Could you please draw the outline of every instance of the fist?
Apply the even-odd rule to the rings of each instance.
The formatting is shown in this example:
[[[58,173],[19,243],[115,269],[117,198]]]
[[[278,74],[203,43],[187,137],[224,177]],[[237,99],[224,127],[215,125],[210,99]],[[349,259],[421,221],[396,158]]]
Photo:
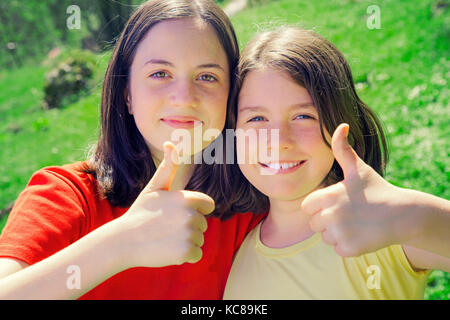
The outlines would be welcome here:
[[[186,262],[194,263],[200,260],[202,256],[201,247],[204,241],[203,233],[207,230],[207,222],[205,216],[213,211],[215,206],[213,199],[204,193],[184,190],[176,191],[170,191],[170,187],[178,167],[178,155],[173,143],[167,142],[164,145],[164,158],[150,181],[126,213],[116,220],[120,231],[120,241],[126,248],[129,267],[143,266],[148,267],[159,267],[182,264]]]
[[[344,179],[338,183],[313,192],[306,197],[302,203],[302,209],[311,216],[310,226],[313,231],[322,233],[322,238],[324,242],[335,247],[335,251],[342,256],[358,256],[365,253],[372,252],[395,243],[393,227],[398,217],[388,210],[395,205],[401,190],[390,184],[360,158],[348,143],[347,138],[349,128],[348,124],[341,124],[335,131],[332,138],[332,149],[336,160],[340,165],[344,174]]]

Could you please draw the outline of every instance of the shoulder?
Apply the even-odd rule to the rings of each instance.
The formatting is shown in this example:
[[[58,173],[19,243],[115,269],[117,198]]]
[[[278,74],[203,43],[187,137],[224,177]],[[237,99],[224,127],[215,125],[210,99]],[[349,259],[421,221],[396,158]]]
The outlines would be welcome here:
[[[62,224],[66,227],[73,224],[78,224],[74,221],[84,221],[95,214],[97,205],[105,201],[99,201],[101,198],[94,177],[82,170],[87,169],[85,162],[77,162],[60,166],[50,166],[42,168],[33,173],[27,185],[18,196],[13,206],[8,219],[7,227],[10,227],[14,221],[19,225],[23,226],[34,221],[41,221],[42,226],[49,225],[55,223]]]
[[[73,163],[57,166],[47,166],[35,172],[32,176],[25,190],[30,189],[30,188],[44,192],[56,193],[64,191],[76,194],[83,197],[87,197],[91,196],[95,197],[99,195],[97,184],[95,179],[92,174],[86,172],[88,167],[85,161],[81,161]]]
[[[68,165],[44,167],[35,172],[31,177],[28,184],[15,201],[5,226],[0,237],[0,255],[12,257],[32,264],[54,253],[80,238],[92,229],[96,209],[95,194],[95,179],[90,175],[82,171],[85,163],[80,162]]]
[[[37,171],[33,174],[32,179],[36,177],[55,177],[58,181],[75,184],[80,186],[93,184],[92,183],[96,181],[92,174],[86,173],[88,169],[87,162],[83,161],[73,163],[61,165],[62,166],[48,166],[41,169]]]

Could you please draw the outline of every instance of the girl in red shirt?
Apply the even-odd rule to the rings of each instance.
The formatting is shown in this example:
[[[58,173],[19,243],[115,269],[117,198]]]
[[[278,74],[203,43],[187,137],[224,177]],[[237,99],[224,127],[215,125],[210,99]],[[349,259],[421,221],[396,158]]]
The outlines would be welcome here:
[[[221,131],[228,127],[227,106],[232,104],[235,84],[234,71],[238,61],[239,49],[231,23],[223,11],[211,0],[157,0],[144,3],[130,18],[114,49],[104,80],[101,105],[101,128],[98,141],[87,161],[56,167],[45,168],[35,173],[26,188],[18,198],[0,238],[0,298],[95,299],[221,299],[233,255],[247,232],[262,218],[249,212],[229,217],[234,209],[227,204],[232,186],[227,185],[227,177],[219,174],[218,165],[179,163],[172,135],[176,128],[193,132],[195,126],[202,125],[203,130],[214,129]],[[182,156],[191,159],[209,144],[205,142],[200,148]]]

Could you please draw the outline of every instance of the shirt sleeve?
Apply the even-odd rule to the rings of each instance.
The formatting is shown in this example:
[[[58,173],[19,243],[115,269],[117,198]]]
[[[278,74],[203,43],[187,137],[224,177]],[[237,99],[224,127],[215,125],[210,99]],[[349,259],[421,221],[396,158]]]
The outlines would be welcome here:
[[[81,237],[84,227],[83,227],[88,209],[80,187],[60,170],[41,169],[32,176],[27,186],[21,193],[15,203],[0,237],[0,257],[8,257],[21,260],[31,265],[49,256],[66,247]]]
[[[428,277],[432,270],[415,270],[408,259],[406,255],[402,246],[403,245],[392,245],[390,248],[393,252],[396,257],[402,268],[412,276],[417,278],[421,278]]]

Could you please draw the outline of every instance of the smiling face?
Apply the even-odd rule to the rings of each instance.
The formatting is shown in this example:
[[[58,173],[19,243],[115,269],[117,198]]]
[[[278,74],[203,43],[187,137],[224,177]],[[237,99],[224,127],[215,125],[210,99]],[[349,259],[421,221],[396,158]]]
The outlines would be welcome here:
[[[325,143],[321,134],[318,113],[306,89],[292,80],[288,73],[268,68],[263,70],[252,70],[246,76],[239,95],[237,125],[236,129],[251,130],[266,129],[270,138],[270,130],[279,129],[278,146],[269,139],[267,143],[267,155],[273,152],[272,148],[278,148],[279,159],[278,163],[249,163],[249,159],[259,158],[255,153],[260,148],[245,147],[246,155],[238,150],[237,155],[239,163],[245,159],[246,163],[238,164],[245,177],[260,191],[272,199],[285,200],[294,200],[305,196],[319,187],[331,168],[334,160],[333,152]],[[332,141],[329,133],[324,130],[327,140]]]
[[[175,129],[184,129],[189,131],[192,138],[191,143],[192,155],[202,150],[194,150],[194,125],[201,124],[203,131],[210,129],[222,130],[225,124],[227,104],[230,82],[228,61],[224,50],[213,28],[208,24],[202,21],[188,18],[160,22],[151,28],[139,44],[130,70],[129,85],[127,92],[128,110],[134,117],[136,125],[146,142],[153,157],[157,159],[162,159],[162,146],[165,141],[170,141],[172,133]],[[209,143],[203,142],[202,149]]]

